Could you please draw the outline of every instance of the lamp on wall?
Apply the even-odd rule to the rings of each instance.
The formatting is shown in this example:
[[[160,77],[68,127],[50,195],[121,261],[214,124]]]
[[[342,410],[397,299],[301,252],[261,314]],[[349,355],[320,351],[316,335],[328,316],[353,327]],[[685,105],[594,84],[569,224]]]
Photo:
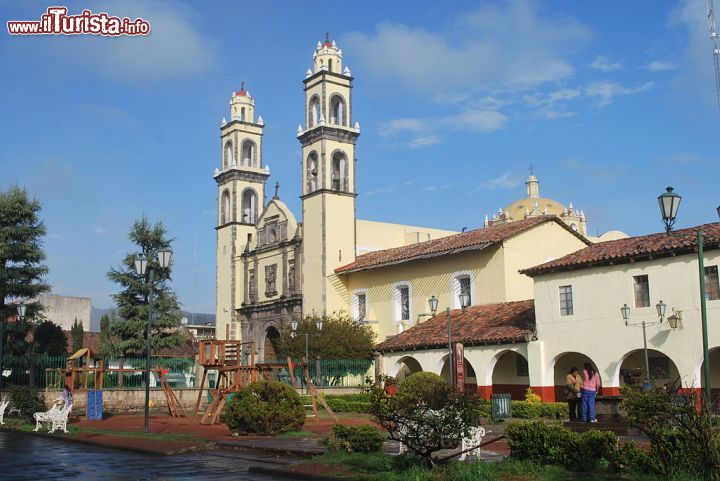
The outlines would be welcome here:
[[[662,300],[660,300],[656,305],[657,314],[659,318],[661,324],[665,316],[666,307],[667,307],[665,303],[664,304]]]
[[[673,307],[672,310],[673,314],[667,318],[668,323],[670,328],[674,330],[683,328],[682,317],[682,311],[677,310]]]
[[[621,312],[623,320],[625,321],[625,324],[627,327],[629,318],[630,312],[630,307],[625,304],[621,307]]]

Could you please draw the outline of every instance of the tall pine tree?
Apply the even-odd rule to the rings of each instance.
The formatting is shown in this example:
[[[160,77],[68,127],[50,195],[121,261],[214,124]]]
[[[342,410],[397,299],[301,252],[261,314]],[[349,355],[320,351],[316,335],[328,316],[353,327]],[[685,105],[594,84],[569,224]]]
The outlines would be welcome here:
[[[83,325],[76,317],[70,331],[71,336],[72,348],[72,352],[74,353],[83,348],[84,340],[84,330]]]
[[[144,355],[146,351],[146,337],[148,318],[148,298],[152,288],[153,294],[152,351],[157,352],[162,349],[179,345],[182,339],[178,331],[181,316],[176,296],[168,284],[171,279],[171,266],[167,268],[160,268],[157,261],[157,251],[170,248],[173,240],[168,238],[166,229],[160,221],[152,225],[146,216],[133,224],[128,237],[138,248],[136,252],[132,252],[127,255],[118,269],[113,268],[107,275],[109,279],[118,284],[122,290],[112,296],[117,306],[120,318],[111,325],[112,333],[117,337],[116,348],[122,355]],[[134,263],[137,253],[142,253],[149,260],[145,276],[140,276],[135,272]],[[154,280],[152,285],[148,284],[150,269],[154,270]]]
[[[44,265],[45,255],[42,248],[42,237],[47,233],[39,215],[42,206],[37,199],[30,199],[26,191],[18,186],[14,186],[6,191],[0,191],[0,321],[4,322],[3,346],[5,355],[19,357],[26,356],[32,351],[26,340],[26,336],[33,326],[32,320],[41,312],[42,306],[37,302],[28,304],[26,319],[8,323],[4,321],[17,315],[16,301],[26,301],[50,290],[50,286],[43,281],[49,269]]]

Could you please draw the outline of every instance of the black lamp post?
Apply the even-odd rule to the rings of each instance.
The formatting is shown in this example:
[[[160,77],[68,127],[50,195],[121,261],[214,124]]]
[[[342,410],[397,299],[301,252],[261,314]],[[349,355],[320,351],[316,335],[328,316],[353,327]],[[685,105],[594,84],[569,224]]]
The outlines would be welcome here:
[[[150,376],[151,366],[151,356],[152,344],[151,340],[152,324],[152,314],[155,273],[155,268],[148,269],[148,258],[144,255],[139,253],[134,262],[135,272],[140,276],[145,276],[147,271],[148,277],[146,282],[149,287],[148,302],[148,315],[147,332],[146,357],[145,390],[144,421],[144,432],[149,433],[149,427]],[[157,261],[158,267],[164,269],[169,267],[172,255],[172,252],[168,250],[162,250],[157,252]]]
[[[699,274],[701,318],[703,343],[703,353],[705,382],[704,393],[705,399],[707,406],[711,406],[711,385],[709,355],[707,321],[707,311],[705,293],[705,280],[703,246],[703,233],[701,229],[697,229],[697,253]],[[674,224],[681,197],[674,193],[672,187],[667,187],[666,192],[662,194],[658,197],[659,204],[661,211],[662,219],[666,226],[666,232],[670,235],[672,226]],[[720,217],[720,205],[716,210]]]
[[[4,382],[4,377],[3,373],[4,369],[3,365],[4,357],[4,331],[5,319],[0,320],[0,402],[2,399],[2,390]],[[23,320],[26,316],[27,304],[22,303],[17,306],[17,312],[19,320]]]
[[[451,309],[449,306],[446,311],[447,317],[448,347],[448,352],[449,372],[452,386],[455,386],[455,380],[454,371],[455,371],[453,350],[452,345],[452,324]],[[465,310],[470,304],[470,294],[465,291],[461,291],[459,298],[462,310]],[[428,301],[430,310],[434,316],[436,314],[438,306],[438,299],[433,295]]]

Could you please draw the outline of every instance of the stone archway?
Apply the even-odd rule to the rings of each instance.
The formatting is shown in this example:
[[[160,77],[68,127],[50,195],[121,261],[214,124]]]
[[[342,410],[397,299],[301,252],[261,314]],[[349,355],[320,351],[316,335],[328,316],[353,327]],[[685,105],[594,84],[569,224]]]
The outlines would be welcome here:
[[[564,393],[565,389],[565,378],[572,368],[578,368],[582,374],[584,364],[588,362],[597,368],[595,362],[588,356],[584,354],[576,352],[565,352],[555,357],[552,364],[552,372],[554,383],[555,402],[565,402],[565,397]]]
[[[396,366],[394,377],[398,383],[402,382],[409,376],[414,373],[423,371],[422,367],[418,361],[411,356],[406,356],[397,361]]]
[[[496,355],[496,361],[492,369],[492,394],[506,393],[511,395],[511,399],[516,400],[524,400],[527,389],[530,387],[528,365],[527,359],[521,354],[515,351],[505,351]]]
[[[716,347],[709,350],[709,360],[711,369],[710,378],[711,394],[713,401],[713,405],[716,406],[720,397],[720,347]],[[706,385],[704,370],[704,359],[700,366],[700,387],[704,388]],[[694,386],[682,386],[685,387],[697,387],[697,380]]]
[[[680,377],[678,369],[676,365],[668,356],[661,352],[653,349],[648,349],[648,355],[650,375],[650,382],[656,387],[670,387],[674,385],[679,388]],[[618,378],[620,387],[628,387],[639,390],[642,389],[645,378],[645,372],[644,353],[643,349],[637,349],[626,354],[618,364]]]
[[[280,334],[276,327],[271,326],[266,329],[265,335],[265,339],[263,345],[263,362],[272,361],[278,360],[279,345],[280,339]]]
[[[477,376],[475,370],[470,362],[464,356],[463,361],[465,383],[464,381],[465,390],[469,390],[473,392],[477,391],[478,383]],[[448,361],[449,356],[445,355],[442,361],[442,366],[440,370],[440,376],[448,382],[451,383],[450,373]]]

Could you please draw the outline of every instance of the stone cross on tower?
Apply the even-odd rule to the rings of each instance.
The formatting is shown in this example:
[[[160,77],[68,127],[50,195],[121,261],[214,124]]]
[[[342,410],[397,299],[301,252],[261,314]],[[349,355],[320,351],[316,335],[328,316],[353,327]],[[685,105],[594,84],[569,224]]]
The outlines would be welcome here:
[[[276,182],[275,187],[275,192],[273,198],[274,199],[276,200],[279,199],[278,191],[280,186],[279,182]]]
[[[532,163],[530,163],[528,169],[531,176],[534,175],[534,171],[535,167]]]

